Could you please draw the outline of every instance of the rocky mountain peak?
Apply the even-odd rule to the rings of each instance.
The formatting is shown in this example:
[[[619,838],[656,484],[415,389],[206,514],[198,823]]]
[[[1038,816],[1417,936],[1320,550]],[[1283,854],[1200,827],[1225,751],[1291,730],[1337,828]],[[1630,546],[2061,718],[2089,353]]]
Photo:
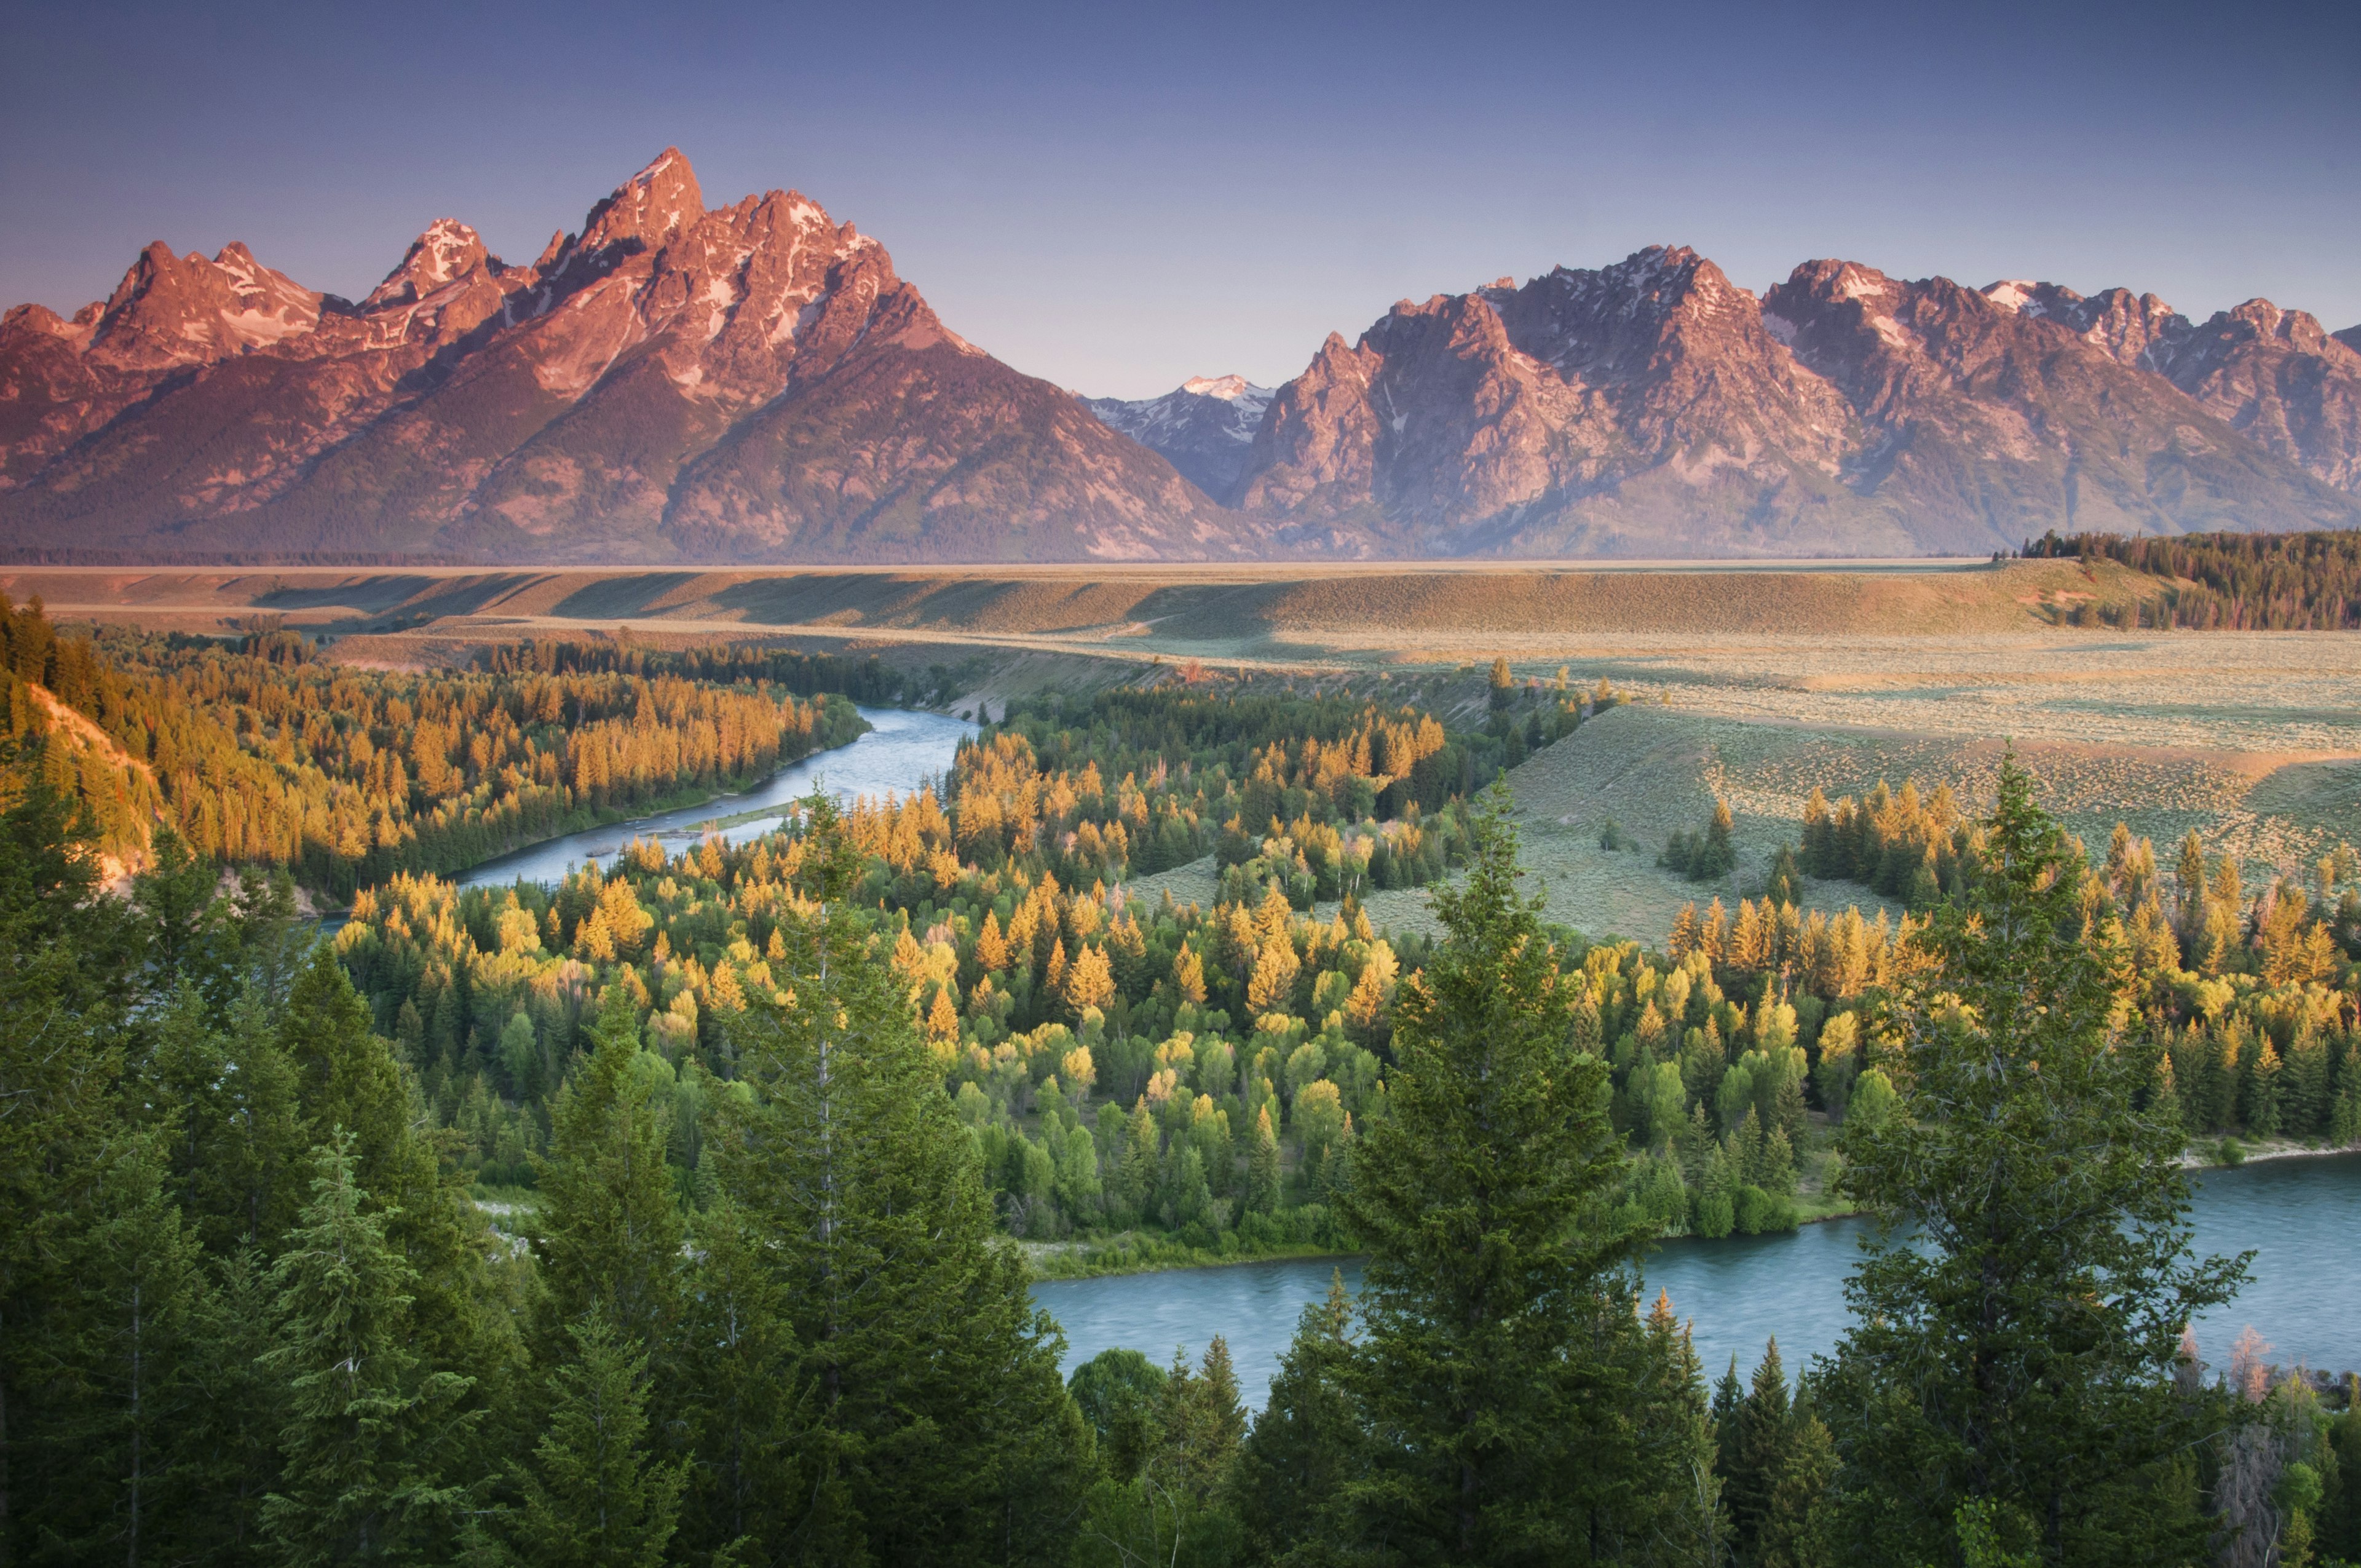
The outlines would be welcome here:
[[[413,241],[400,263],[363,302],[363,309],[383,309],[416,302],[447,286],[485,271],[505,270],[496,258],[490,256],[477,231],[456,219],[437,219]]]
[[[1211,378],[1191,378],[1184,381],[1179,390],[1194,395],[1215,398],[1229,401],[1253,398],[1268,399],[1270,390],[1254,385],[1242,377],[1232,374]]]
[[[209,260],[198,252],[178,257],[159,239],[145,247],[96,315],[91,347],[108,365],[135,369],[205,363],[313,331],[318,323],[322,297],[258,262],[243,244],[231,243]]]
[[[704,216],[702,192],[687,159],[675,148],[670,148],[592,208],[572,253],[609,266],[622,255],[658,249]]]
[[[1180,474],[1213,497],[1226,497],[1235,487],[1273,393],[1234,374],[1210,378],[1190,378],[1172,392],[1148,400],[1083,399],[1084,405],[1104,423],[1166,458]]]

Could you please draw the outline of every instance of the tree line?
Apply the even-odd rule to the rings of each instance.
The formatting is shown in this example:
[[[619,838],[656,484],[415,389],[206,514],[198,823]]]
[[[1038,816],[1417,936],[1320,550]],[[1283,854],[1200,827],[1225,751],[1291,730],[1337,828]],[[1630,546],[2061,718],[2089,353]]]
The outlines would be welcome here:
[[[2109,623],[2199,630],[2347,630],[2361,628],[2361,532],[2341,531],[2279,533],[2226,532],[2133,537],[2100,532],[2059,536],[2053,531],[2023,547],[2026,558],[2111,560],[2160,580],[2155,597],[2125,609],[2103,606],[2084,611]]]

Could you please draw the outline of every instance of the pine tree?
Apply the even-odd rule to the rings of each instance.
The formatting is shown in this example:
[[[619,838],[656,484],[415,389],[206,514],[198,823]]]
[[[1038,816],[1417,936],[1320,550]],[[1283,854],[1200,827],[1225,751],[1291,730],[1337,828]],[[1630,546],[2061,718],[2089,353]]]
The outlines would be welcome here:
[[[184,1553],[192,1493],[185,1421],[197,1395],[190,1377],[192,1341],[206,1294],[200,1249],[164,1188],[162,1161],[152,1133],[126,1130],[104,1155],[95,1222],[82,1237],[76,1270],[82,1288],[69,1374],[83,1393],[80,1418],[58,1434],[62,1474],[76,1479],[60,1490],[43,1533],[81,1557],[166,1562]]]
[[[1785,1450],[1790,1398],[1783,1365],[1773,1337],[1753,1374],[1750,1391],[1735,1410],[1727,1441],[1722,1444],[1724,1495],[1732,1524],[1733,1544],[1741,1563],[1757,1563],[1763,1524]]]
[[[1277,1138],[1272,1124],[1268,1103],[1257,1107],[1248,1157],[1247,1205],[1252,1212],[1268,1213],[1277,1208],[1280,1194],[1280,1156]]]
[[[698,1217],[693,1234],[694,1262],[672,1361],[675,1387],[666,1392],[688,1437],[693,1462],[678,1541],[692,1561],[730,1563],[741,1549],[757,1562],[783,1556],[814,1495],[813,1473],[802,1449],[813,1403],[792,1327],[785,1284],[774,1266],[766,1235],[724,1195]],[[831,1498],[840,1497],[841,1481],[831,1480]]]
[[[417,1273],[387,1238],[385,1219],[370,1211],[356,1178],[355,1138],[343,1133],[315,1151],[311,1200],[273,1270],[279,1344],[263,1359],[289,1392],[280,1486],[262,1506],[263,1524],[286,1562],[300,1566],[349,1562],[429,1563],[446,1556],[467,1496],[445,1469],[473,1420],[457,1410],[468,1379],[425,1368],[414,1348],[419,1328],[413,1309]]]
[[[54,1509],[76,1503],[60,1435],[88,1414],[56,1369],[70,1360],[83,1326],[75,1264],[96,1212],[102,1163],[124,1060],[118,1025],[135,983],[137,939],[119,904],[98,892],[87,828],[27,759],[0,752],[0,1551],[38,1539]]]
[[[2156,1072],[2154,1043],[2125,1028],[2126,967],[2112,924],[2088,932],[2063,834],[2032,800],[2032,781],[2011,754],[2003,761],[1998,804],[1985,825],[1985,862],[1967,901],[1933,911],[1876,1022],[1900,1101],[1877,1127],[1856,1113],[1846,1126],[1844,1186],[1888,1227],[1847,1287],[1855,1321],[1829,1367],[1824,1402],[1840,1461],[1836,1523],[1840,1554],[1858,1563],[1920,1563],[1949,1552],[1960,1505],[1978,1499],[2038,1522],[2043,1562],[2155,1562],[2201,1546],[2202,1526],[2158,1502],[2158,1466],[2194,1439],[2204,1415],[2172,1390],[2181,1325],[2236,1290],[2244,1261],[2191,1259],[2179,1127],[2140,1106]]]
[[[661,1462],[653,1454],[648,1413],[647,1357],[632,1334],[619,1331],[598,1308],[567,1326],[573,1354],[551,1374],[551,1409],[532,1464],[513,1470],[522,1501],[513,1534],[522,1559],[538,1568],[660,1568],[675,1531],[685,1474],[680,1464]]]
[[[1800,1381],[1788,1414],[1786,1434],[1758,1537],[1757,1559],[1762,1568],[1803,1568],[1822,1559],[1818,1530],[1822,1507],[1837,1468],[1832,1436],[1817,1413],[1807,1380]]]
[[[1353,1542],[1345,1497],[1366,1470],[1368,1437],[1345,1381],[1351,1351],[1352,1306],[1339,1273],[1334,1273],[1325,1299],[1304,1307],[1295,1334],[1238,1453],[1231,1485],[1248,1552],[1257,1561],[1317,1561],[1324,1552],[1344,1556]]]
[[[666,1162],[669,1121],[654,1100],[651,1080],[635,1066],[640,1049],[635,1006],[629,992],[620,985],[609,987],[591,1031],[592,1052],[552,1106],[551,1157],[536,1163],[541,1199],[536,1248],[555,1322],[569,1325],[598,1315],[606,1329],[645,1353],[663,1345],[677,1310],[684,1226],[672,1171]]]
[[[1340,1206],[1370,1255],[1349,1385],[1388,1442],[1350,1493],[1357,1517],[1410,1561],[1555,1561],[1569,1541],[1611,1541],[1652,1509],[1643,1502],[1676,1485],[1669,1463],[1652,1472],[1631,1415],[1650,1378],[1630,1266],[1642,1238],[1610,1218],[1622,1185],[1622,1140],[1609,1123],[1607,1064],[1565,1049],[1573,988],[1560,986],[1556,953],[1537,927],[1536,905],[1521,898],[1505,791],[1497,791],[1477,820],[1467,881],[1434,897],[1445,936],[1427,968],[1400,989],[1389,1115],[1370,1124]]]
[[[1643,1528],[1651,1538],[1664,1544],[1658,1560],[1708,1568],[1722,1562],[1728,1531],[1718,1463],[1717,1425],[1688,1325],[1676,1319],[1668,1293],[1661,1290],[1645,1321],[1654,1382],[1641,1419],[1642,1429],[1661,1447],[1675,1481],[1660,1497],[1658,1516]]]
[[[494,1346],[511,1332],[483,1318],[473,1299],[491,1247],[483,1218],[440,1170],[434,1150],[412,1122],[412,1087],[386,1041],[370,1032],[368,1010],[331,948],[323,945],[296,980],[280,1023],[280,1043],[291,1066],[304,1135],[315,1146],[349,1136],[354,1184],[383,1223],[385,1235],[401,1253],[416,1277],[408,1288],[419,1298],[414,1320],[429,1361],[446,1369],[464,1366],[485,1373],[503,1356]]]
[[[849,898],[861,861],[827,795],[806,800],[807,834],[798,878],[807,908],[782,927],[786,957],[773,968],[786,1001],[758,1000],[731,1027],[749,1098],[717,1096],[718,1122],[705,1147],[718,1187],[758,1236],[776,1274],[812,1398],[804,1453],[814,1500],[795,1528],[818,1551],[867,1553],[882,1561],[1032,1559],[1049,1552],[1053,1525],[1082,1482],[1082,1424],[1059,1375],[1057,1329],[1032,1306],[1025,1258],[1001,1243],[972,1138],[957,1121],[915,1021],[906,990]]]

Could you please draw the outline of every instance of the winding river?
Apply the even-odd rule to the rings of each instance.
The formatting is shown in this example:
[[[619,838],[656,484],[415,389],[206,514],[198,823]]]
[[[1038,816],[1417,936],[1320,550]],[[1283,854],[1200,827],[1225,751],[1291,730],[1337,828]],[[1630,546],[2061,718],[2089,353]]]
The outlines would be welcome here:
[[[910,710],[861,707],[872,729],[846,746],[813,754],[778,772],[753,790],[706,803],[551,839],[480,864],[458,878],[459,886],[506,886],[519,881],[554,886],[572,869],[593,863],[609,866],[634,839],[653,838],[675,851],[713,836],[731,844],[774,831],[784,823],[788,804],[808,795],[817,781],[843,801],[862,795],[906,795],[948,773],[961,740],[974,733],[974,725],[942,714]]]
[[[2361,1153],[2257,1162],[2202,1176],[2191,1216],[2200,1254],[2255,1250],[2251,1282],[2237,1299],[2201,1319],[2196,1326],[2202,1355],[2211,1365],[2225,1365],[2235,1335],[2251,1324],[2274,1346],[2272,1359],[2333,1370],[2361,1369],[2361,1271],[2352,1254],[2361,1232]],[[1038,1284],[1034,1296],[1066,1329],[1068,1368],[1113,1345],[1140,1349],[1161,1365],[1180,1345],[1194,1357],[1215,1332],[1226,1337],[1248,1407],[1259,1408],[1303,1307],[1325,1295],[1334,1271],[1341,1268],[1348,1290],[1361,1282],[1358,1261],[1287,1261]],[[1782,1236],[1668,1242],[1645,1263],[1646,1296],[1667,1289],[1680,1316],[1693,1321],[1695,1342],[1710,1380],[1735,1356],[1743,1379],[1775,1334],[1791,1374],[1812,1356],[1831,1350],[1847,1325],[1843,1287],[1868,1224],[1861,1220],[1836,1220]]]
[[[2207,1360],[2224,1363],[2232,1339],[2249,1323],[2275,1346],[2275,1358],[2328,1369],[2361,1368],[2361,1272],[2351,1254],[2361,1231],[2361,1154],[2261,1162],[2202,1176],[2193,1214],[2200,1252],[2256,1251],[2252,1283],[2237,1300],[2196,1325]],[[1037,1285],[1034,1296],[1065,1328],[1068,1368],[1112,1345],[1140,1349],[1160,1364],[1179,1346],[1196,1355],[1213,1333],[1226,1337],[1248,1405],[1258,1409],[1303,1307],[1325,1294],[1333,1271],[1341,1268],[1348,1290],[1360,1283],[1359,1263],[1297,1260]],[[1736,1355],[1743,1375],[1775,1334],[1790,1370],[1833,1347],[1847,1323],[1842,1287],[1867,1226],[1860,1220],[1834,1220],[1784,1236],[1666,1243],[1644,1266],[1649,1296],[1663,1287],[1693,1329],[1709,1378]],[[819,783],[840,798],[908,793],[948,772],[959,742],[973,726],[941,714],[862,708],[874,728],[847,746],[804,759],[747,794],[554,839],[473,869],[463,884],[555,883],[574,866],[609,863],[634,838],[652,837],[677,848],[713,834],[733,842],[776,829],[788,806]]]

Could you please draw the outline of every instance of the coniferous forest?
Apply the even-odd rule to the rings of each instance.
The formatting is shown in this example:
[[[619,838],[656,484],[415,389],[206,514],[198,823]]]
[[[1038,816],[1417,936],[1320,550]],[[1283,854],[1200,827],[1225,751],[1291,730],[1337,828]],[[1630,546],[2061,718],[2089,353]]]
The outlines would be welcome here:
[[[2237,1292],[2246,1262],[2193,1252],[2181,1152],[2199,1132],[2361,1134],[2349,863],[2253,894],[2192,844],[2171,883],[2125,834],[2098,866],[2040,810],[2013,762],[1982,816],[1938,793],[1816,804],[1765,897],[1685,915],[1664,953],[1549,927],[1524,894],[1501,768],[1577,727],[1607,695],[1496,702],[1476,728],[1355,699],[1161,688],[1016,705],[912,799],[803,806],[793,832],[670,856],[651,843],[553,888],[457,889],[444,877],[536,823],[496,814],[544,789],[574,812],[716,785],[846,733],[819,672],[737,659],[624,670],[552,648],[431,677],[341,671],[267,635],[238,648],[60,638],[38,614],[9,617],[12,727],[0,803],[0,1541],[5,1562],[681,1563],[2322,1563],[2361,1557],[2361,1402],[2351,1387],[2197,1364],[2187,1323]],[[1365,1254],[1366,1286],[1308,1310],[1262,1411],[1246,1411],[1222,1341],[1193,1363],[1109,1351],[1061,1379],[1060,1330],[1030,1303],[1031,1248],[1079,1269],[1308,1250]],[[1633,1266],[1661,1234],[1778,1229],[1817,1195],[1883,1222],[1850,1283],[1851,1329],[1830,1357],[1706,1380],[1675,1302],[1642,1299]],[[1802,914],[1783,891],[1800,877],[1864,883],[1908,905],[1899,922]],[[312,831],[349,793],[424,861],[347,856]],[[1432,884],[1438,936],[1377,930],[1361,894]],[[1126,896],[1137,876],[1212,858],[1211,905]],[[296,916],[297,884],[352,900],[333,940]]]

